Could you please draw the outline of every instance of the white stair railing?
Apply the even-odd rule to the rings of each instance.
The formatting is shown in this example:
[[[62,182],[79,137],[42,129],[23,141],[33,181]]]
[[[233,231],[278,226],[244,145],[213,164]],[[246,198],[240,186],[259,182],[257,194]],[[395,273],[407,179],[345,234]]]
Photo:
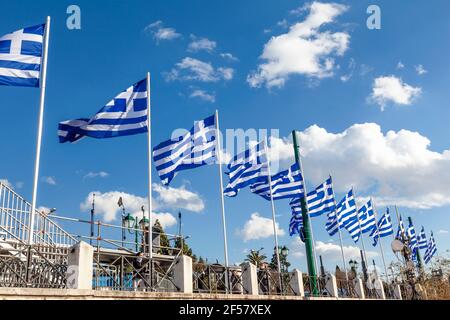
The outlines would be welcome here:
[[[19,241],[25,244],[28,243],[29,226],[30,220],[31,204],[9,187],[0,182],[0,231],[4,233],[5,242],[9,240]],[[33,232],[33,243],[38,244],[44,244],[50,246],[70,246],[76,243],[76,239],[63,229],[49,217],[37,210],[35,212],[35,224]]]

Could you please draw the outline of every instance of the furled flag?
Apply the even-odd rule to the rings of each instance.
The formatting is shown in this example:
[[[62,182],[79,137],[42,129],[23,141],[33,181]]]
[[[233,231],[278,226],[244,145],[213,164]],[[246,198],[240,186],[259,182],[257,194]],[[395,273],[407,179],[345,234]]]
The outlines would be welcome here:
[[[422,226],[421,232],[420,233],[418,237],[418,245],[419,249],[427,249],[428,246],[426,236],[424,227]]]
[[[413,252],[414,252],[418,245],[417,240],[415,229],[410,220],[409,226],[406,232],[409,239],[409,246],[412,251]]]
[[[436,244],[434,238],[432,231],[431,234],[428,244],[428,247],[425,253],[424,258],[425,263],[427,264],[431,261],[432,257],[436,254],[437,250]]]
[[[405,228],[403,222],[401,214],[399,217],[399,225],[397,231],[396,237],[395,237],[397,240],[401,240],[406,237]]]
[[[233,197],[237,195],[240,189],[254,184],[260,182],[265,182],[268,175],[268,162],[265,150],[265,142],[260,142],[234,157],[227,166],[228,170],[227,174],[229,178],[229,182],[224,192],[225,195],[229,197]]]
[[[118,95],[101,109],[90,119],[82,118],[60,122],[58,128],[59,143],[74,142],[86,136],[99,139],[130,135],[138,134],[147,132],[147,88],[146,79],[138,82]]]
[[[377,228],[373,229],[372,234],[371,232],[370,236],[373,240],[373,246],[376,246],[380,238],[388,236],[392,234],[393,234],[392,222],[390,217],[389,210],[387,209],[385,214],[381,217],[377,223]]]
[[[290,236],[295,236],[293,235],[298,234],[303,242],[305,241],[304,232],[303,220],[302,215],[301,213],[297,213],[292,215],[289,226],[289,230]]]
[[[332,212],[328,213],[328,219],[326,225],[326,229],[332,237],[338,230],[338,228],[343,228],[344,226],[347,230],[354,225],[358,223],[357,216],[356,203],[354,198],[353,189],[348,192],[348,193],[337,205],[336,210]],[[355,229],[354,234],[352,234],[352,237],[355,242],[357,242],[359,238],[359,229]]]
[[[301,174],[300,169],[298,164],[294,164],[287,170],[280,172],[275,175],[271,176],[272,192],[272,196],[273,200],[277,200],[296,197],[299,197],[303,195],[303,179]],[[261,196],[265,199],[270,201],[271,199],[269,182],[268,176],[265,181],[256,183],[251,186],[251,192],[255,193]]]
[[[39,87],[40,81],[41,62],[43,53],[43,41],[45,28],[45,24],[42,24],[25,28],[0,37],[0,85],[35,87]]]
[[[352,236],[354,240],[358,241],[359,237],[359,229],[363,233],[372,232],[376,227],[376,223],[375,216],[371,199],[365,205],[358,210],[358,216],[359,222],[357,221],[351,224],[347,229]]]
[[[203,120],[196,121],[191,129],[183,135],[161,143],[153,148],[153,159],[160,178],[163,184],[168,185],[174,177],[178,171],[196,168],[202,166],[216,163],[216,133],[215,116],[213,115]]]
[[[331,177],[324,182],[324,183],[320,185],[314,190],[308,193],[307,198],[307,203],[309,215],[311,217],[317,217],[323,214],[331,212],[335,210],[335,203],[334,194],[332,186],[332,179]],[[301,197],[299,197],[291,200],[290,204],[291,208],[298,207],[301,211]]]

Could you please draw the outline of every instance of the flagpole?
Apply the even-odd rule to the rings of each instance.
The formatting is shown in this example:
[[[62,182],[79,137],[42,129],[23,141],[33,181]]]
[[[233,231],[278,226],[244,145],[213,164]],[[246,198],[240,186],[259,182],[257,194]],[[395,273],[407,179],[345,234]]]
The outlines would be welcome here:
[[[265,137],[265,140],[264,147],[267,159],[268,173],[270,196],[272,212],[272,218],[274,234],[275,246],[275,251],[277,262],[277,268],[279,276],[280,286],[280,290],[282,294],[283,288],[282,282],[281,267],[279,253],[279,248],[277,231],[276,222],[275,209],[273,197],[272,184],[271,174],[270,163],[270,159],[267,146],[267,137]]]
[[[336,214],[336,218],[338,219],[338,230],[340,242],[342,258],[343,260],[343,264],[345,272],[347,284],[349,280],[347,268],[346,263],[346,259],[345,259],[342,235],[339,224],[339,219],[337,216],[337,205],[336,200],[334,195],[334,191],[333,180],[331,174],[329,176],[331,179],[331,185],[333,192],[333,197]]]
[[[364,255],[366,269],[367,271],[368,262],[366,253],[365,244],[363,238],[363,236],[361,224],[359,216],[359,208],[357,204],[356,197],[353,186],[352,187],[352,192],[354,197],[357,214],[356,215],[358,220],[360,236]]]
[[[148,237],[149,249],[149,258],[150,266],[151,268],[152,256],[153,256],[152,249],[153,251],[152,234],[153,227],[152,218],[152,174],[151,157],[152,153],[151,140],[151,105],[150,82],[150,72],[147,72],[146,80],[147,88],[147,122],[148,158],[148,201],[149,223]],[[150,269],[150,285],[152,278]]]
[[[44,107],[46,88],[47,62],[48,48],[49,40],[50,24],[51,20],[49,15],[46,20],[45,30],[44,37],[44,48],[42,56],[42,70],[40,79],[41,83],[40,102],[38,125],[37,140],[35,160],[34,177],[33,183],[32,200],[28,237],[28,244],[31,245],[33,244],[33,235],[35,220],[35,216],[37,196],[38,180],[39,176],[40,160],[41,146],[43,126]]]
[[[370,199],[373,207],[375,220],[376,222],[376,228],[378,236],[378,241],[380,245],[380,250],[382,257],[383,264],[385,269],[386,277],[387,282],[389,283],[389,277],[386,263],[384,255],[383,245],[382,245],[380,233],[378,225],[377,211],[374,202],[372,198]]]
[[[302,214],[303,221],[305,234],[305,246],[306,252],[309,277],[312,278],[312,290],[314,295],[317,296],[319,292],[317,284],[321,285],[317,281],[317,274],[316,272],[318,269],[317,259],[315,247],[315,242],[314,238],[312,225],[307,203],[307,195],[306,180],[303,172],[303,168],[301,159],[300,150],[297,140],[297,135],[295,130],[292,131],[294,150],[295,160],[299,167],[303,180],[303,191],[305,197],[301,198]]]
[[[216,133],[216,155],[218,163],[220,186],[221,209],[222,211],[222,227],[224,242],[224,250],[225,268],[226,272],[225,277],[225,285],[226,293],[229,294],[229,283],[230,283],[229,279],[228,264],[229,266],[228,255],[227,234],[225,212],[224,196],[223,187],[223,174],[222,169],[221,148],[221,144],[219,123],[218,109],[215,113]]]

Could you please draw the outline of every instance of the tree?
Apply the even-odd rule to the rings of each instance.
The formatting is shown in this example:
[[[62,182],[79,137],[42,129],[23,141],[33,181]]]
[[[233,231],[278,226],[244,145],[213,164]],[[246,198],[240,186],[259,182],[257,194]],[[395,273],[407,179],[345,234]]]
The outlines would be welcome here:
[[[169,249],[170,247],[170,242],[163,228],[158,219],[157,218],[152,228],[152,232],[157,234],[158,236],[159,234],[160,242],[158,252],[160,254],[169,255],[170,251]]]
[[[250,250],[250,253],[246,256],[245,261],[249,262],[253,264],[258,267],[260,267],[263,262],[265,262],[266,258],[268,257],[260,252],[264,249],[262,248],[258,250]]]
[[[192,249],[187,245],[185,238],[182,242],[180,237],[177,237],[175,241],[175,248],[177,248],[181,249],[181,242],[183,243],[182,254],[185,255],[186,255],[192,258],[193,258],[194,263],[197,260],[195,255],[193,253]]]
[[[289,268],[291,265],[291,264],[287,259],[287,255],[279,254],[280,264],[281,272],[288,272]],[[275,249],[271,260],[271,261],[269,265],[270,269],[277,271],[278,270],[277,255],[275,251]]]

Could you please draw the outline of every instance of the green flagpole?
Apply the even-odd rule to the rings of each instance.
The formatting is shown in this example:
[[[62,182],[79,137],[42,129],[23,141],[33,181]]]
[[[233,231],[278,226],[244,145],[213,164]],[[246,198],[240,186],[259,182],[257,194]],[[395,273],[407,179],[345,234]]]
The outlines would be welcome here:
[[[308,271],[310,280],[311,287],[311,291],[314,296],[319,296],[319,293],[317,279],[316,267],[314,255],[313,240],[310,221],[306,201],[306,191],[304,187],[305,195],[301,200],[302,217],[303,219],[305,238],[305,245],[307,260]],[[292,133],[293,139],[295,159],[297,164],[298,164],[304,180],[303,169],[301,163],[299,146],[295,129]]]

